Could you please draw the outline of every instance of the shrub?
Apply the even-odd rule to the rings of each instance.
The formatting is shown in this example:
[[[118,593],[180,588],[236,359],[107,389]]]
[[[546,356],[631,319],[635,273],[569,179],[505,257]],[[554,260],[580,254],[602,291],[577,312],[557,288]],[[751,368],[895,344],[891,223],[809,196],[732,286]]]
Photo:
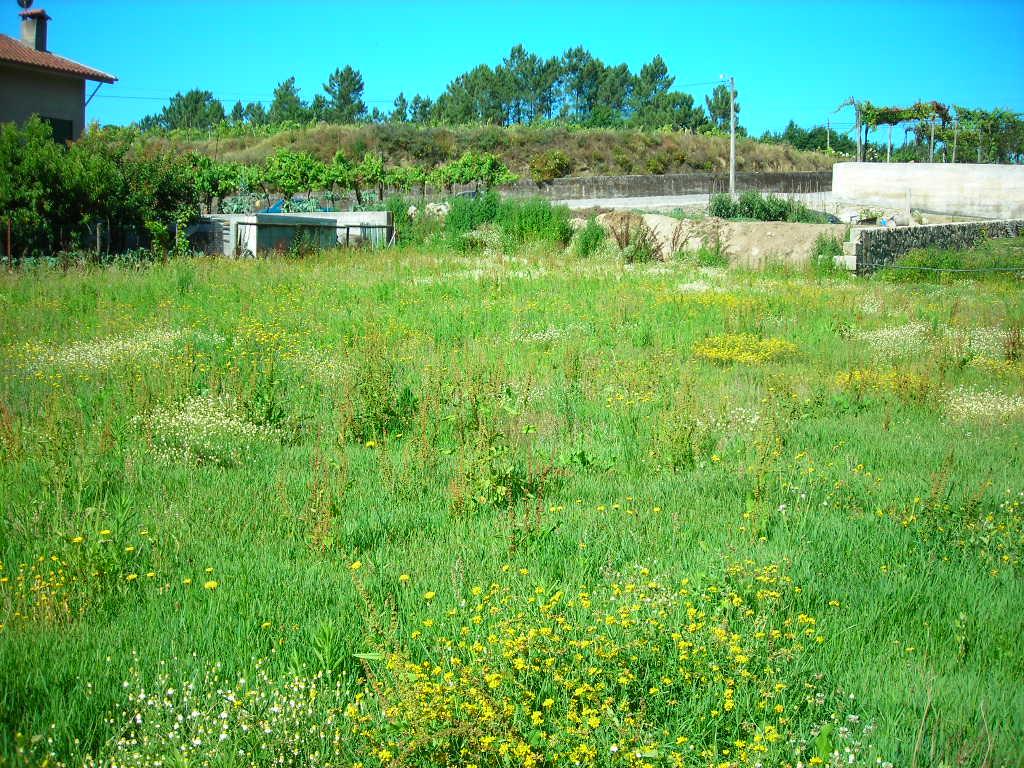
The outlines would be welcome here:
[[[706,267],[724,267],[728,266],[728,258],[720,246],[716,244],[715,246],[702,245],[695,253],[694,255],[699,265]]]
[[[597,222],[596,217],[590,217],[585,226],[578,231],[576,235],[575,246],[575,252],[577,256],[584,258],[593,255],[603,243],[606,238],[606,233],[603,227]]]
[[[842,268],[836,263],[836,257],[843,255],[842,243],[834,236],[821,233],[815,241],[812,251],[809,266],[813,273],[824,276],[843,272]]]
[[[723,193],[715,194],[709,203],[709,215],[727,219],[739,218],[760,221],[781,221],[807,223],[828,223],[828,216],[811,210],[801,202],[786,199],[770,194],[765,196],[755,190],[749,190],[742,193],[735,202],[730,195]]]
[[[718,193],[713,196],[709,203],[709,215],[715,217],[726,219],[737,217],[737,207],[731,196],[726,193]]]
[[[547,200],[535,198],[524,201],[507,200],[499,206],[495,220],[500,228],[503,242],[506,247],[513,247],[529,241],[543,240],[565,246],[570,242],[573,231],[570,222],[570,210],[564,206],[554,206]]]
[[[445,220],[444,230],[446,235],[454,239],[463,234],[473,230],[486,223],[493,222],[496,218],[498,209],[501,203],[497,193],[490,191],[475,197],[455,197],[450,200],[450,208]]]
[[[633,214],[619,214],[611,222],[611,232],[621,252],[626,263],[636,263],[653,261],[662,257],[661,246],[653,234],[640,217]]]
[[[531,179],[539,185],[548,183],[557,178],[565,176],[573,171],[573,162],[562,150],[549,150],[533,157],[529,164]]]

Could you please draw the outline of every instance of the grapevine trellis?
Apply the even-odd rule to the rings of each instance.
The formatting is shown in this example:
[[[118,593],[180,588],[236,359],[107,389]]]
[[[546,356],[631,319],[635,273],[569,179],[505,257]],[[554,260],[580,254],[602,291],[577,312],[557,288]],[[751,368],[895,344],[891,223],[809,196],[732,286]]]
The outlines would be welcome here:
[[[949,106],[937,101],[920,101],[906,107],[898,106],[877,106],[866,100],[858,101],[852,97],[842,103],[836,111],[851,105],[856,113],[855,128],[858,142],[857,159],[863,161],[863,148],[867,141],[868,132],[882,126],[889,126],[886,161],[890,161],[892,150],[892,127],[912,123],[913,128],[907,128],[905,132],[913,131],[919,140],[927,137],[929,161],[933,160],[937,141],[952,149],[952,161],[956,163],[957,147],[960,137],[971,137],[975,140],[978,156],[977,161],[981,163],[985,140],[991,143],[992,139],[1011,130],[1013,123],[1020,120],[1020,115],[1006,110],[993,110],[971,109],[957,105]]]

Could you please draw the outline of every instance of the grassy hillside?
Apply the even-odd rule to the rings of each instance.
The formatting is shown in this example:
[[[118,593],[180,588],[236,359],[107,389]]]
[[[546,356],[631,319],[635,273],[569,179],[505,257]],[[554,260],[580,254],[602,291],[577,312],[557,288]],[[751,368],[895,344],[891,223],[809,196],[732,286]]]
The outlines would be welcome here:
[[[1024,739],[1024,506],[1024,381],[1020,359],[1021,289],[1008,280],[941,285],[702,270],[681,261],[626,266],[618,254],[577,258],[543,247],[459,254],[439,247],[266,260],[183,260],[139,269],[29,270],[0,277],[0,765],[425,767],[446,765],[752,768],[756,766],[1018,766]]]
[[[367,151],[381,151],[391,163],[440,163],[468,149],[498,153],[515,173],[527,176],[531,159],[545,151],[560,150],[572,160],[572,175],[601,175],[723,171],[728,169],[729,137],[662,132],[554,127],[492,127],[437,128],[398,124],[345,126],[324,124],[316,127],[295,129],[268,136],[234,137],[182,142],[187,148],[196,149],[222,160],[258,162],[282,146],[307,151],[324,160],[330,160],[340,148],[351,158],[357,158]],[[786,145],[765,144],[748,139],[739,139],[737,166],[740,171],[822,171],[832,167],[833,159],[822,153],[800,151]]]

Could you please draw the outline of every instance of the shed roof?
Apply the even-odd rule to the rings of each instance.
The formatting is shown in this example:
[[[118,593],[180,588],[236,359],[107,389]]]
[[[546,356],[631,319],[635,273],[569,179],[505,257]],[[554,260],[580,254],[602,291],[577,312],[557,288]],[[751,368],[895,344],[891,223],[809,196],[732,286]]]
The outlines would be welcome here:
[[[0,34],[0,63],[10,63],[42,69],[58,73],[110,84],[115,82],[117,78],[104,72],[89,67],[69,59],[44,51],[39,51],[9,36]]]

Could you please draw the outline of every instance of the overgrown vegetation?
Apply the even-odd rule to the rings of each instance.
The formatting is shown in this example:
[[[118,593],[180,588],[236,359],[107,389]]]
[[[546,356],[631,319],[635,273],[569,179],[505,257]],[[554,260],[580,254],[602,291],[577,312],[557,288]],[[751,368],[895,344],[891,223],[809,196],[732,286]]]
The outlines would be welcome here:
[[[499,249],[406,248],[261,261],[180,260],[132,269],[14,269],[0,277],[0,761],[14,765],[305,764],[348,766],[475,764],[686,765],[1017,765],[1024,729],[1019,689],[1024,513],[1022,293],[1016,277],[929,289],[874,280],[817,280],[813,275],[709,270],[678,260],[629,263],[600,247],[585,259],[537,240],[504,251],[502,231],[562,234],[560,210],[529,202],[512,209],[484,194],[455,204],[461,234],[484,233]]]
[[[541,153],[559,151],[570,160],[573,176],[649,173],[649,163],[657,162],[659,172],[728,171],[729,145],[727,136],[669,131],[644,131],[630,128],[612,129],[546,123],[533,126],[429,126],[398,123],[377,124],[288,126],[269,134],[219,135],[215,132],[173,134],[166,137],[147,133],[147,139],[161,145],[169,144],[228,161],[247,163],[261,162],[281,147],[307,152],[323,161],[330,161],[339,149],[349,158],[361,158],[366,151],[383,155],[389,164],[437,166],[467,151],[495,153],[519,178],[530,178],[530,163]],[[829,171],[835,159],[823,154],[741,138],[738,144],[737,168],[741,171]]]
[[[820,276],[839,275],[847,271],[837,261],[843,254],[842,242],[834,236],[822,234],[815,241],[809,264],[811,271]]]
[[[893,282],[920,281],[945,283],[959,281],[998,280],[1024,276],[1024,237],[986,239],[973,248],[957,250],[936,248],[916,249],[896,259],[893,265],[878,271],[879,279]]]
[[[598,251],[598,250],[605,241],[607,237],[604,227],[599,224],[594,216],[591,216],[586,223],[577,233],[574,246],[575,253],[578,257],[585,258],[591,256]]]
[[[807,223],[829,223],[828,217],[824,214],[811,210],[801,202],[770,194],[764,195],[757,191],[749,190],[742,193],[734,200],[728,193],[720,193],[712,196],[708,206],[709,215],[726,219],[744,219],[762,221],[781,221]]]

